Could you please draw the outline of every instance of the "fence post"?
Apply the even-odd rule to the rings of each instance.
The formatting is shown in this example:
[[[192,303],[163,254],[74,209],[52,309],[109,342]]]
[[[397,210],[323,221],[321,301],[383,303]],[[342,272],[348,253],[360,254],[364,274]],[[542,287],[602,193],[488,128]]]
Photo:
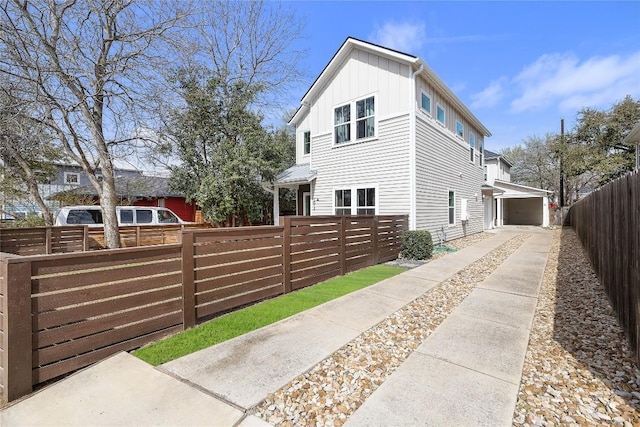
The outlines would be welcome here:
[[[45,229],[45,254],[51,254],[52,252],[52,232],[51,227],[47,226]]]
[[[88,225],[84,225],[83,228],[83,252],[84,252],[88,251],[89,247],[89,242]]]
[[[2,376],[1,380],[4,387],[4,398],[8,401],[12,401],[33,391],[32,382],[32,346],[31,293],[31,262],[14,255],[4,255],[0,262],[0,273],[2,300],[3,323],[2,346]]]
[[[291,218],[287,217],[281,217],[280,221],[283,225],[283,251],[282,249],[283,259],[282,261],[283,265],[283,278],[284,294],[292,292],[291,277]]]
[[[182,285],[183,293],[182,297],[183,301],[183,329],[187,329],[195,326],[196,322],[195,296],[194,267],[194,233],[182,231]]]
[[[136,226],[136,247],[142,246],[141,245],[141,226]]]
[[[372,234],[373,256],[373,265],[377,265],[379,262],[379,258],[378,235],[378,226],[379,218],[376,214],[373,218]]]
[[[346,216],[341,216],[340,221],[340,255],[341,271],[341,275],[345,275],[347,273],[346,250],[346,223],[347,219]]]

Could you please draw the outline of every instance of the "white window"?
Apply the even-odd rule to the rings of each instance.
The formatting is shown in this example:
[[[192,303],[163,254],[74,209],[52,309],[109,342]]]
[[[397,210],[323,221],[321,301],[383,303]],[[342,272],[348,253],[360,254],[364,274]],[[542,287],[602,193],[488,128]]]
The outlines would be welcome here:
[[[65,184],[78,185],[80,182],[80,173],[66,172],[64,174],[64,182]]]
[[[470,156],[470,160],[473,164],[475,161],[475,136],[473,133],[469,133],[469,144]]]
[[[310,135],[310,131],[306,131],[303,135],[304,145],[304,153],[305,155],[310,153],[311,141]]]
[[[456,133],[459,137],[464,138],[464,126],[461,122],[456,120]]]
[[[455,225],[455,194],[453,191],[449,191],[448,196],[448,221],[449,225]]]
[[[488,166],[484,165],[484,180],[486,183],[488,176],[488,172],[487,167]]]
[[[361,139],[375,136],[375,100],[373,96],[356,102],[356,139]]]
[[[375,215],[377,207],[376,204],[376,187],[364,186],[360,188],[356,187],[335,190],[334,211],[336,215]],[[352,195],[355,195],[355,200],[352,199]]]
[[[351,189],[345,189],[343,190],[335,190],[335,215],[351,215]]]
[[[375,188],[361,188],[357,190],[357,215],[375,215],[376,200],[375,193]]]
[[[427,114],[431,115],[431,98],[425,92],[421,92],[421,107]]]
[[[484,158],[483,141],[482,139],[479,139],[478,144],[479,158],[479,162],[480,166],[483,166],[484,162]]]
[[[357,100],[352,103],[340,106],[334,109],[334,140],[335,144],[347,143],[352,141],[352,134],[355,134],[355,141],[376,137],[375,95],[369,97]],[[355,114],[355,120],[351,120],[351,113],[353,107]]]
[[[437,104],[436,118],[438,122],[439,122],[444,125],[445,125],[446,118],[445,115],[445,109],[439,104]]]
[[[339,144],[351,141],[351,108],[350,104],[348,104],[334,109],[335,144]]]

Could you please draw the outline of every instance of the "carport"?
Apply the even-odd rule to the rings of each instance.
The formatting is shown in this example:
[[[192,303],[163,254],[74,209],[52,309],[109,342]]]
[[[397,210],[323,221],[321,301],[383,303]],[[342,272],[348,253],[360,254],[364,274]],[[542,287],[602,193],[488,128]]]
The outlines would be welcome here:
[[[495,180],[493,186],[498,191],[494,191],[493,217],[495,218],[496,226],[507,225],[534,225],[546,227],[549,225],[549,213],[548,196],[551,192],[549,191],[517,184],[505,181]]]

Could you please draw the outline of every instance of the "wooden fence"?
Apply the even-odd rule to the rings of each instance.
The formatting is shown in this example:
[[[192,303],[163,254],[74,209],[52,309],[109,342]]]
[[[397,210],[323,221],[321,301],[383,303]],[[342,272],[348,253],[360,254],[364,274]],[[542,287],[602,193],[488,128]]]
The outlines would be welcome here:
[[[121,249],[32,256],[0,254],[0,392],[5,400],[13,400],[32,391],[34,386],[82,368],[120,351],[127,351],[189,327],[226,311],[310,285],[355,269],[396,258],[399,252],[401,234],[407,227],[407,216],[381,216],[377,217],[286,217],[280,226],[251,227],[224,229],[182,229],[180,243]]]
[[[568,221],[575,230],[589,256],[594,269],[606,291],[639,362],[640,362],[640,173],[635,172],[621,178],[595,191],[572,206],[568,215]]]
[[[0,252],[10,253],[20,255],[33,255],[77,252],[89,250],[105,249],[103,227],[89,227],[85,225],[73,226],[34,227],[26,228],[0,228]],[[122,247],[132,247],[174,243],[180,243],[182,230],[190,228],[209,228],[202,224],[166,224],[168,225],[134,226],[119,226]]]
[[[0,252],[10,253],[20,255],[33,255],[74,252],[83,251],[88,249],[88,229],[86,225],[81,226],[34,227],[26,228],[0,228]]]

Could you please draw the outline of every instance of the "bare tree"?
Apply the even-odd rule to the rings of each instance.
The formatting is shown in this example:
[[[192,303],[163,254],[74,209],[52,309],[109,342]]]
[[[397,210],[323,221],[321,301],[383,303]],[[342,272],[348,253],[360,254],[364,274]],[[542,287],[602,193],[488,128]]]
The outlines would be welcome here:
[[[120,241],[115,208],[116,200],[113,159],[128,143],[137,139],[136,130],[148,127],[149,110],[161,87],[160,72],[171,57],[168,48],[178,36],[173,32],[191,11],[187,1],[102,0],[62,1],[32,0],[0,0],[0,72],[7,81],[15,82],[23,91],[15,95],[17,102],[28,102],[31,118],[52,131],[70,158],[81,166],[99,195],[104,214],[105,240],[108,248],[120,247]],[[95,174],[100,168],[102,180]]]

